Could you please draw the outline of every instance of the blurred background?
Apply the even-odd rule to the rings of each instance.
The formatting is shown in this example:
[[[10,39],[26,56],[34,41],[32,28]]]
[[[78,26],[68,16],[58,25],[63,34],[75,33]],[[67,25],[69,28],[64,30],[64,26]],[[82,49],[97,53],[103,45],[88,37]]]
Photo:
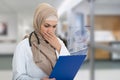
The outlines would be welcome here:
[[[86,36],[83,36],[78,39],[78,41],[82,38],[88,38],[88,36],[90,36],[88,44],[88,54],[87,52],[88,57],[83,64],[77,74],[74,80],[120,80],[120,75],[119,77],[120,71],[120,20],[120,0],[0,0],[0,79],[3,80],[12,80],[12,62],[13,54],[17,44],[22,40],[25,35],[30,33],[33,29],[33,16],[35,9],[37,5],[43,2],[46,2],[52,5],[58,10],[59,20],[57,27],[57,31],[56,32],[58,36],[62,39],[69,50],[71,52],[73,52],[77,50],[73,48],[79,47],[80,50],[80,45],[76,45],[71,39],[76,39],[76,37],[71,33],[78,31],[79,30],[84,33],[87,28],[90,34]],[[77,35],[75,34],[77,37],[82,36],[77,33]],[[73,43],[75,47],[73,47]]]

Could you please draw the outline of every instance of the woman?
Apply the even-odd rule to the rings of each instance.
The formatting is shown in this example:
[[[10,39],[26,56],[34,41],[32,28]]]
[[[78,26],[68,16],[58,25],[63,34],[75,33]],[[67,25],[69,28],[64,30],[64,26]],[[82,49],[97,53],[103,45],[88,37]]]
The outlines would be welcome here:
[[[48,78],[55,64],[58,57],[64,55],[69,55],[69,53],[67,49],[63,43],[60,39],[56,37],[55,32],[58,20],[57,12],[55,8],[54,8],[50,5],[46,3],[41,3],[37,8],[35,12],[33,22],[34,30],[29,36],[29,37],[20,42],[16,48],[13,59],[13,80],[55,80],[55,78],[50,79]]]

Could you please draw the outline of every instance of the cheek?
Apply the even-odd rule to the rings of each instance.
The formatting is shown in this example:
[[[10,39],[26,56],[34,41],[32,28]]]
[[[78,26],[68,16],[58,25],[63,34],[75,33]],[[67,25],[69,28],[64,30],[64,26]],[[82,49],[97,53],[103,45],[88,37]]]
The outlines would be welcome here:
[[[56,28],[52,31],[54,31],[55,34]]]
[[[47,32],[47,28],[46,28],[43,26],[41,26],[40,32],[43,33],[43,32]]]
[[[55,34],[56,28],[53,29],[53,30]]]

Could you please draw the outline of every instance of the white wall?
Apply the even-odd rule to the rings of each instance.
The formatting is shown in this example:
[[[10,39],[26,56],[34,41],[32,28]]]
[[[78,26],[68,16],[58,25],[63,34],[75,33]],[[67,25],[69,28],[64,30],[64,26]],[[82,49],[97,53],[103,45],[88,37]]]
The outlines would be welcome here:
[[[13,13],[0,13],[0,21],[6,22],[8,26],[8,35],[4,36],[0,36],[0,39],[9,39],[7,40],[12,39],[16,39],[17,31],[16,32],[17,28],[17,14]]]
[[[0,54],[9,54],[13,53],[16,47],[16,46],[18,43],[19,42],[22,40],[25,35],[33,30],[32,23],[33,25],[32,19],[33,21],[33,14],[30,12],[26,13],[18,13],[20,14],[14,13],[0,13],[0,21],[6,21],[8,24],[8,35],[4,36],[0,36],[0,40],[2,40],[2,42],[0,42]],[[12,40],[17,41],[15,42],[9,42]]]
[[[82,2],[77,5],[73,8],[71,9],[75,12],[82,13],[84,14],[84,22],[86,23],[84,23],[86,27],[87,23],[87,16],[90,12],[90,10],[89,3],[85,0],[82,1]]]
[[[5,54],[8,53],[6,54],[13,53],[16,43],[14,42],[10,42],[14,40],[15,42],[17,39],[17,14],[15,13],[0,13],[0,21],[5,21],[7,23],[8,27],[8,34],[4,36],[0,36],[0,40],[3,42],[0,42],[0,54]]]
[[[114,5],[100,4],[95,4],[95,14],[98,15],[120,15],[120,4],[118,5]]]
[[[23,39],[24,36],[32,31],[33,31],[33,14],[31,13],[19,13],[18,16],[18,35],[19,37],[18,42],[22,39]]]

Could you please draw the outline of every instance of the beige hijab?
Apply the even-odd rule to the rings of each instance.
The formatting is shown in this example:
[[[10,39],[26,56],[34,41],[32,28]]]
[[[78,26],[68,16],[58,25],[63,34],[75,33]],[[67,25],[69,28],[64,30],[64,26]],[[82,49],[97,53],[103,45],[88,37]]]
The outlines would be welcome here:
[[[52,16],[56,16],[57,19],[57,13],[56,9],[49,5],[50,4],[43,3],[39,5],[36,10],[34,16],[33,24],[35,32],[34,30],[34,32],[31,36],[31,41],[30,39],[31,45],[31,47],[33,55],[33,59],[36,65],[41,69],[48,75],[50,75],[51,72],[56,62],[57,58],[55,51],[55,50],[49,43],[45,41],[43,37],[41,35],[39,31],[40,31],[40,27],[43,22],[44,24],[44,20],[45,21],[47,17]],[[38,39],[36,37],[35,34],[37,35]],[[39,40],[39,43],[41,44],[38,44],[38,40]]]

